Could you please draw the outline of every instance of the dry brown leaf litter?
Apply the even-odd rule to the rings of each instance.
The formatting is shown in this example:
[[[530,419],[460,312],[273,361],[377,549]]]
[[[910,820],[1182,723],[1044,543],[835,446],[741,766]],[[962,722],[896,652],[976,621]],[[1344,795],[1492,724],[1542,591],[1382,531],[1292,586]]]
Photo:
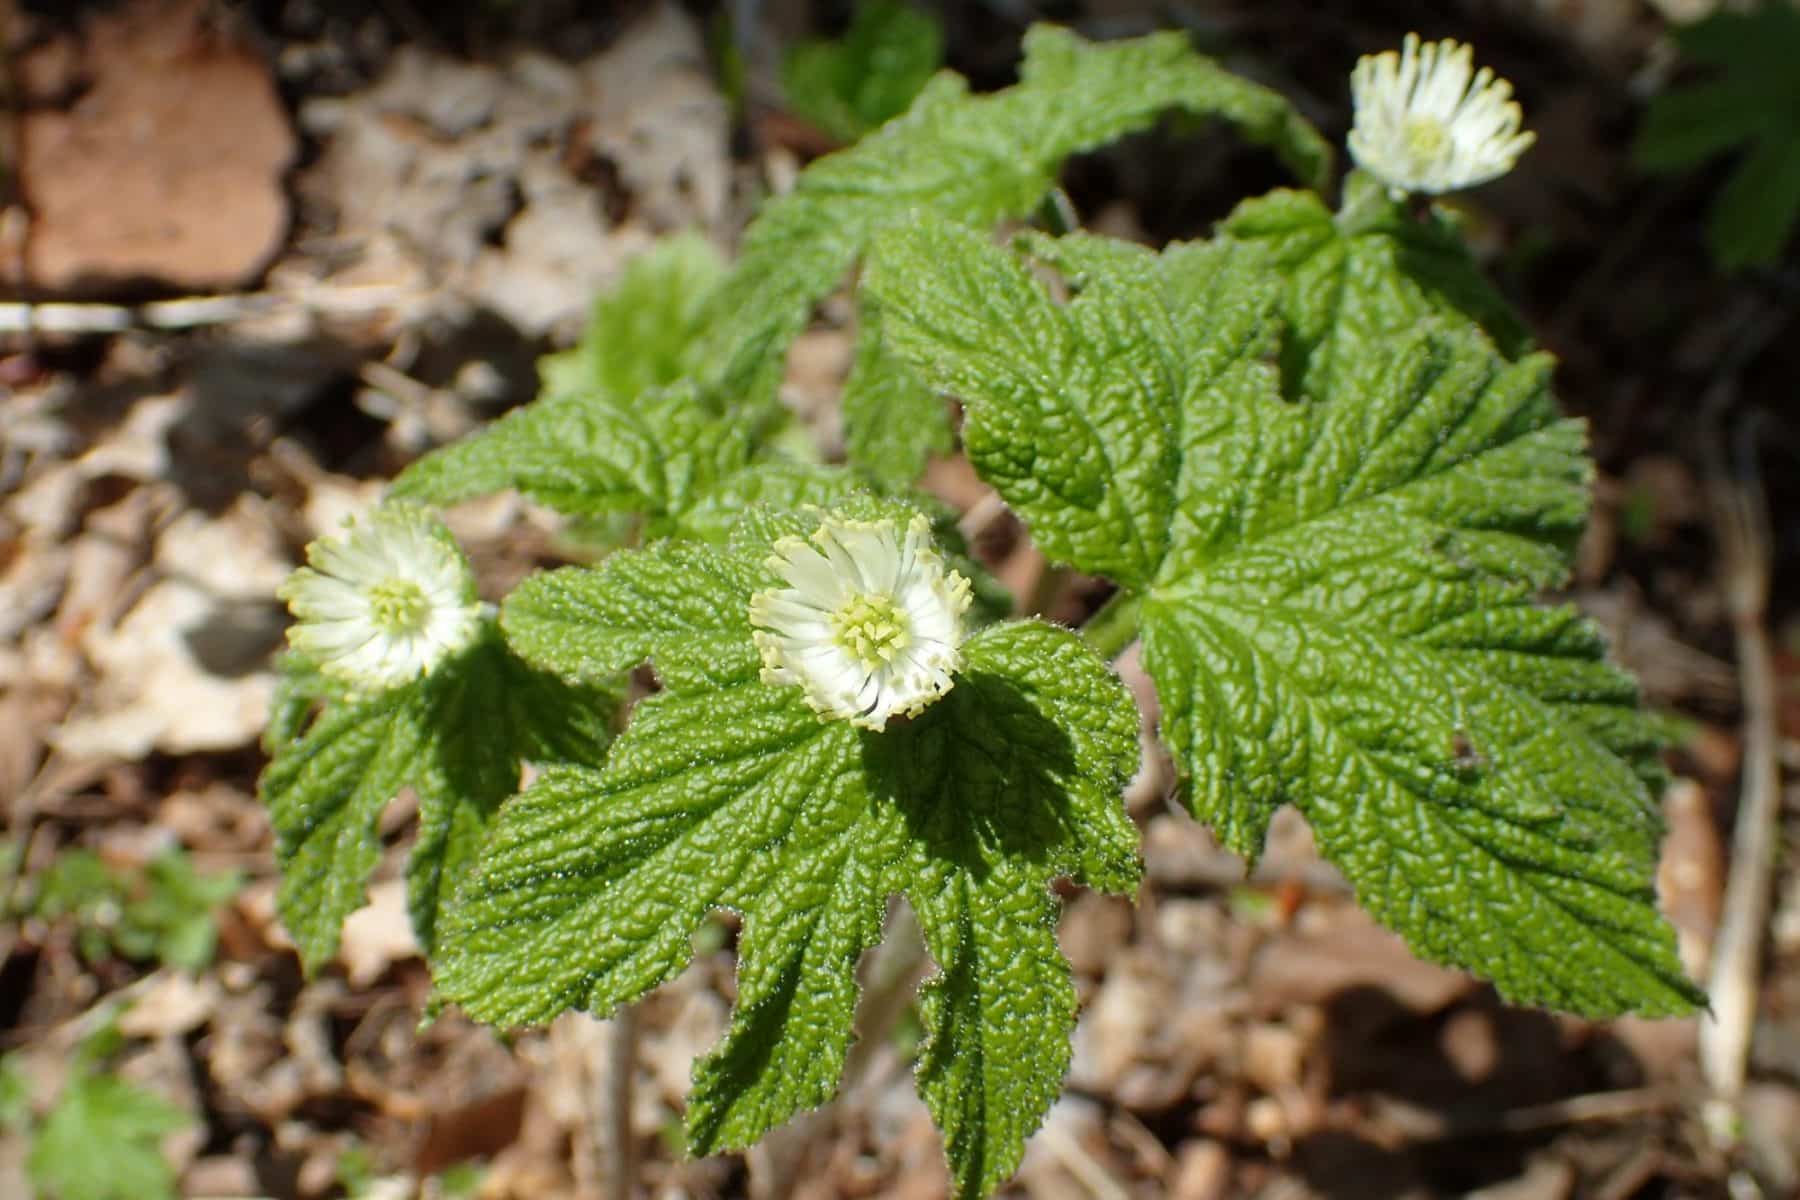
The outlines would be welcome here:
[[[603,1028],[576,1016],[506,1047],[452,1015],[417,1029],[428,981],[396,911],[407,804],[383,821],[390,848],[369,907],[352,920],[340,969],[304,984],[274,917],[266,822],[248,794],[269,649],[278,631],[267,592],[303,543],[370,499],[400,458],[460,433],[516,389],[542,334],[568,337],[595,289],[660,230],[694,224],[723,236],[741,213],[723,103],[707,79],[699,27],[673,6],[653,6],[623,37],[576,64],[526,50],[477,64],[413,46],[391,55],[367,84],[302,98],[298,122],[320,153],[295,179],[301,223],[267,280],[280,305],[170,356],[122,345],[102,368],[26,372],[3,410],[9,463],[0,516],[0,753],[15,829],[35,827],[33,863],[63,844],[101,844],[120,862],[142,862],[168,842],[255,876],[222,919],[220,964],[198,979],[84,968],[51,932],[26,929],[10,950],[29,967],[30,1000],[10,1031],[41,1069],[66,1051],[70,1018],[104,994],[130,993],[128,1070],[207,1121],[208,1143],[174,1146],[189,1195],[330,1195],[345,1152],[363,1145],[393,1195],[469,1155],[485,1158],[484,1196],[590,1195],[602,1184],[594,1117]],[[1149,882],[1139,906],[1081,896],[1061,927],[1085,1006],[1070,1087],[1012,1191],[1035,1196],[1428,1196],[1465,1177],[1486,1196],[1709,1195],[1721,1176],[1675,1102],[1595,1125],[1544,1108],[1570,1096],[1691,1084],[1692,1022],[1586,1024],[1503,1011],[1465,978],[1419,962],[1359,912],[1290,818],[1253,876],[1168,806],[1166,765],[1150,753],[1132,805],[1145,824]],[[642,1006],[632,1125],[646,1192],[662,1195],[942,1195],[941,1153],[898,1048],[883,1038],[843,1101],[745,1157],[686,1164],[667,1149],[693,1058],[716,1040],[733,990],[729,949],[717,951]],[[1686,639],[1713,619],[1703,580],[1691,576],[1648,591],[1592,593],[1654,694],[1714,716],[1675,796],[1664,883],[1690,955],[1705,954],[1720,867],[1711,810],[1734,770],[1730,666]],[[1584,586],[1611,579],[1620,555],[1668,552],[1672,572],[1699,516],[1679,465],[1637,458],[1601,510],[1602,533],[1632,492],[1656,493],[1649,539],[1614,528],[1584,559]],[[942,466],[930,482],[967,514],[978,543],[1021,596],[1046,595],[1075,620],[1093,598],[1047,568],[966,468]],[[492,585],[551,557],[556,524],[507,497],[452,513]],[[825,328],[796,353],[786,395],[825,431],[845,349],[841,328]],[[1793,1089],[1769,1081],[1747,1097],[1747,1136],[1769,1179],[1792,1167]],[[1578,94],[1551,124],[1568,130],[1572,163],[1601,131]],[[1774,953],[1794,962],[1800,893],[1789,880]],[[1775,1008],[1759,1061],[1779,1073],[1792,1010]],[[1492,1129],[1497,1113],[1554,1121],[1534,1144]],[[17,1177],[17,1139],[0,1142],[0,1194]],[[1565,203],[1545,218],[1597,227]]]

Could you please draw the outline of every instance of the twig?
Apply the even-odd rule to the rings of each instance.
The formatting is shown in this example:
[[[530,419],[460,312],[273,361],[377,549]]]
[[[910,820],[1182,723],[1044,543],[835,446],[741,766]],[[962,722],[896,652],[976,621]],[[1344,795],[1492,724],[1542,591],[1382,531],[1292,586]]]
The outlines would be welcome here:
[[[274,292],[189,297],[148,303],[135,307],[93,303],[0,303],[0,333],[71,334],[119,333],[139,329],[174,331],[231,323],[291,308],[346,317],[370,314],[395,307],[407,296],[405,290],[385,284],[338,288],[323,288],[298,295]]]
[[[1576,1095],[1543,1104],[1511,1109],[1500,1113],[1493,1125],[1496,1130],[1507,1133],[1525,1133],[1583,1123],[1620,1120],[1668,1110],[1677,1103],[1678,1097],[1666,1088],[1646,1088]]]
[[[1708,421],[1704,442],[1710,495],[1724,563],[1725,597],[1733,622],[1744,713],[1744,752],[1730,869],[1709,982],[1713,1019],[1700,1024],[1699,1055],[1704,1077],[1717,1099],[1734,1103],[1742,1091],[1760,978],[1761,945],[1768,921],[1779,792],[1776,682],[1765,618],[1770,572],[1770,541],[1766,503],[1756,470],[1750,421],[1740,426],[1737,462],[1728,465],[1714,422]],[[1709,396],[1708,409],[1716,412],[1730,395],[1729,381]]]
[[[1546,1103],[1501,1110],[1478,1108],[1449,1111],[1391,1098],[1377,1098],[1372,1115],[1358,1118],[1359,1123],[1371,1122],[1383,1145],[1422,1145],[1498,1135],[1519,1135],[1590,1123],[1618,1122],[1675,1109],[1682,1102],[1679,1091],[1666,1087],[1649,1087],[1563,1097]]]
[[[1129,1200],[1130,1193],[1105,1165],[1083,1147],[1078,1140],[1063,1127],[1062,1123],[1053,1120],[1046,1123],[1038,1136],[1039,1145],[1071,1175],[1088,1195],[1099,1200]]]

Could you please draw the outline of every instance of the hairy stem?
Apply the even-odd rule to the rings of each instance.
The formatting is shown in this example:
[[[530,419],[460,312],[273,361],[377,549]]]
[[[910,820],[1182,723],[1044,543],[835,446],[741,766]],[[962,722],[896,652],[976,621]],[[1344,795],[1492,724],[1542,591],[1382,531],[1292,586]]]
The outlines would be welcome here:
[[[1385,189],[1376,185],[1353,190],[1350,179],[1346,179],[1344,187],[1344,201],[1335,217],[1335,221],[1343,237],[1352,237],[1368,231],[1388,210],[1388,197]],[[1360,170],[1351,175],[1361,175]]]
[[[1141,597],[1121,589],[1112,596],[1080,631],[1081,636],[1107,661],[1114,659],[1138,637]]]

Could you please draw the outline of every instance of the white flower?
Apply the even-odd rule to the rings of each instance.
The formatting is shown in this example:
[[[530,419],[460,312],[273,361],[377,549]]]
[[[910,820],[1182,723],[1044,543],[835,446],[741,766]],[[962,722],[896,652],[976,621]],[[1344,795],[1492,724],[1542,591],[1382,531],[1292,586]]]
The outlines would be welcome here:
[[[1506,80],[1496,78],[1490,68],[1474,71],[1471,47],[1449,40],[1421,45],[1417,34],[1407,34],[1402,51],[1361,57],[1351,77],[1355,116],[1347,147],[1359,165],[1386,184],[1392,192],[1442,193],[1479,185],[1506,173],[1535,138],[1531,132],[1521,132],[1522,113]]]
[[[950,689],[961,662],[962,618],[971,601],[969,580],[946,567],[931,543],[929,521],[917,515],[902,533],[893,520],[859,521],[829,517],[810,539],[789,536],[775,542],[768,566],[790,586],[756,593],[748,610],[766,684],[802,686],[808,704],[823,717],[845,719],[860,727],[881,730],[892,716],[914,716]]]
[[[357,688],[378,692],[416,679],[471,642],[477,634],[482,611],[471,570],[448,529],[424,507],[392,502],[347,523],[344,535],[317,538],[307,549],[308,566],[297,568],[277,592],[298,620],[287,633],[292,649],[314,660],[323,671]]]

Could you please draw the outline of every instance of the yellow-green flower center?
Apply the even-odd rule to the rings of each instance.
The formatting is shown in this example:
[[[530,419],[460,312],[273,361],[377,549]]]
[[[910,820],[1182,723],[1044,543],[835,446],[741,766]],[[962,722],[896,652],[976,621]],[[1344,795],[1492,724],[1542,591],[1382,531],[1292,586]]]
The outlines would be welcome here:
[[[370,614],[374,624],[385,634],[391,636],[420,632],[430,609],[424,590],[418,583],[405,579],[394,578],[381,581],[369,589]]]
[[[878,593],[860,593],[843,604],[832,614],[831,625],[834,641],[855,659],[864,670],[872,672],[891,662],[909,643],[908,628],[905,618],[892,598]]]
[[[1414,115],[1406,119],[1403,131],[1406,146],[1414,161],[1420,163],[1436,162],[1450,146],[1451,139],[1448,131],[1443,123],[1434,117]]]

